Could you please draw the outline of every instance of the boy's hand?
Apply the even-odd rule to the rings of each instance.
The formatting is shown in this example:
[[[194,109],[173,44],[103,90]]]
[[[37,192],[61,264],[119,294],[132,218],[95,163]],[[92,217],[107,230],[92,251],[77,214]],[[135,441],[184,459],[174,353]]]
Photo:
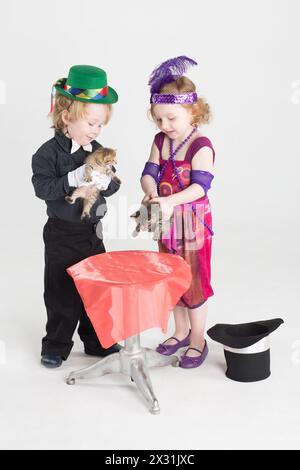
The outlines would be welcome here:
[[[75,170],[69,172],[68,175],[68,181],[70,186],[73,187],[78,187],[82,186],[85,182],[85,171],[86,165],[84,164],[75,169]]]

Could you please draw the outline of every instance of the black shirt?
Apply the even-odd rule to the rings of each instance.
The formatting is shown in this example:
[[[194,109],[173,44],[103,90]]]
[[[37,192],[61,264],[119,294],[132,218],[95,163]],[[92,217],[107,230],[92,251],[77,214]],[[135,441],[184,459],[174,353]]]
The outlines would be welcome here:
[[[42,145],[32,157],[32,169],[33,173],[32,180],[36,196],[45,201],[47,206],[47,213],[49,217],[74,222],[81,222],[81,216],[83,205],[83,200],[79,199],[72,205],[65,201],[65,197],[73,192],[75,188],[69,186],[67,173],[84,164],[85,159],[89,153],[81,147],[71,155],[72,140],[67,137],[60,131],[55,131],[54,137]],[[99,219],[103,218],[107,210],[105,198],[113,194],[119,190],[120,185],[112,180],[105,191],[101,191],[96,202],[91,209],[91,218],[83,223],[97,223]],[[91,142],[93,151],[102,146],[95,140]],[[112,171],[116,171],[114,167]]]

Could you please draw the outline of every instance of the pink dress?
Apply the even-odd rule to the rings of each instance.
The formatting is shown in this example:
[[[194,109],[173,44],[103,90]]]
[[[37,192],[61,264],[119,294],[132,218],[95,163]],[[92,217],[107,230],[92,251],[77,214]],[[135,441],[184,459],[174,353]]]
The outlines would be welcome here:
[[[210,203],[206,194],[204,196],[191,203],[182,204],[175,206],[174,213],[170,226],[165,231],[158,243],[160,252],[172,253],[183,257],[190,267],[192,272],[192,281],[190,287],[180,299],[177,305],[192,309],[201,306],[208,298],[214,294],[211,284],[211,253],[212,237],[213,233],[212,228],[212,219]],[[215,153],[210,140],[206,137],[198,137],[191,143],[186,152],[184,160],[175,161],[176,166],[184,189],[190,185],[190,181],[191,161],[193,157],[202,147],[207,146],[211,148],[213,152],[213,162],[215,159]],[[179,192],[181,188],[174,171],[171,160],[169,160],[159,185],[159,195],[163,197]],[[166,162],[161,153],[165,135],[161,132],[155,136],[155,142],[160,153],[160,171]]]

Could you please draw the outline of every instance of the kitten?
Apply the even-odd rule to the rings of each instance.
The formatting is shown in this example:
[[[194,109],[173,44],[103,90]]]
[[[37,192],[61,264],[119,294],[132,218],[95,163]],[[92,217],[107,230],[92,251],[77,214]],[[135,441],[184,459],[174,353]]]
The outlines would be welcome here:
[[[153,240],[158,240],[162,234],[166,232],[170,227],[170,220],[162,221],[162,214],[161,209],[159,203],[149,203],[146,205],[141,205],[140,209],[131,215],[130,217],[134,218],[136,223],[136,227],[131,236],[136,237],[140,231],[147,231],[153,233]]]
[[[88,156],[85,161],[86,166],[84,179],[86,183],[76,189],[71,196],[64,197],[66,201],[71,204],[74,204],[77,198],[83,198],[83,211],[80,219],[90,218],[90,210],[97,199],[101,190],[106,190],[111,180],[121,184],[121,180],[116,176],[112,169],[113,164],[116,164],[116,151],[110,148],[105,148],[101,147]],[[92,182],[95,183],[91,185],[86,184]]]

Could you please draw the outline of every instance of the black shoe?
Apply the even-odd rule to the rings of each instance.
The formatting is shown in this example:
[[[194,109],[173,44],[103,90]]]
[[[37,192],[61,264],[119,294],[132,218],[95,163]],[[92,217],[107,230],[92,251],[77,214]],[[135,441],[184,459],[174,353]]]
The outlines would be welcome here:
[[[118,352],[123,348],[117,343],[106,349],[101,347],[101,346],[96,349],[90,349],[89,347],[85,346],[84,351],[85,349],[85,354],[93,356],[105,357]]]
[[[61,366],[63,359],[61,356],[57,355],[50,355],[46,354],[48,355],[42,355],[41,360],[41,364],[48,368],[56,368]]]

